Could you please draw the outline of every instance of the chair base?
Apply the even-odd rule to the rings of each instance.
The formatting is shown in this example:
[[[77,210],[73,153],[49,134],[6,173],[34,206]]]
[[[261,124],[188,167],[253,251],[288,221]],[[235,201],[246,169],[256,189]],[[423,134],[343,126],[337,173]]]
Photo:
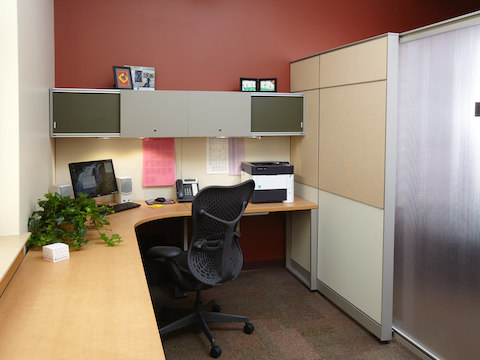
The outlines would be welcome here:
[[[197,299],[195,302],[193,312],[192,312],[182,318],[159,329],[160,335],[164,335],[191,325],[196,325],[207,337],[212,347],[210,353],[211,356],[216,358],[221,355],[221,349],[216,345],[215,340],[208,326],[207,322],[244,322],[244,332],[250,334],[254,329],[253,324],[251,324],[246,316],[227,314],[214,311],[209,311],[209,309],[216,309],[217,306],[213,300],[204,305],[200,299],[200,293],[198,290],[197,295]]]

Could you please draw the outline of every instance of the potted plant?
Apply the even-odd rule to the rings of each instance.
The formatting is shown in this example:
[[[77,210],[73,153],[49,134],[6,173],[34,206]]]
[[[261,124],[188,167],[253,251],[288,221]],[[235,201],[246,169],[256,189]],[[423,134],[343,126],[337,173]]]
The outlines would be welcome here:
[[[112,234],[109,238],[106,234],[107,229],[103,227],[110,224],[107,219],[107,215],[114,212],[106,206],[98,206],[93,199],[83,194],[74,199],[56,194],[45,194],[45,200],[38,199],[38,203],[40,210],[34,211],[29,219],[29,228],[31,235],[27,243],[28,246],[41,246],[52,243],[63,242],[74,248],[79,249],[89,241],[86,239],[88,227],[93,227],[98,231],[102,240],[109,246],[113,246],[121,242],[121,237],[117,234]]]

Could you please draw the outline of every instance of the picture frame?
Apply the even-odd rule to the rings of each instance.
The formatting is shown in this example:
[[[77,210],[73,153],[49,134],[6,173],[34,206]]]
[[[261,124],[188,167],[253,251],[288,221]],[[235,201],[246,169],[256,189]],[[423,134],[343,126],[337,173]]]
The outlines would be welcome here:
[[[132,77],[131,76],[131,70],[129,67],[121,66],[113,66],[114,77],[115,83],[115,88],[118,89],[133,89]]]
[[[262,92],[277,92],[277,78],[266,78],[262,79],[259,79],[259,91]]]
[[[125,67],[129,67],[131,71],[131,75],[132,79],[133,87],[134,90],[151,90],[151,91],[155,90],[155,67],[138,66],[124,65]]]
[[[254,78],[240,78],[240,91],[245,92],[254,92],[258,91],[258,79]]]

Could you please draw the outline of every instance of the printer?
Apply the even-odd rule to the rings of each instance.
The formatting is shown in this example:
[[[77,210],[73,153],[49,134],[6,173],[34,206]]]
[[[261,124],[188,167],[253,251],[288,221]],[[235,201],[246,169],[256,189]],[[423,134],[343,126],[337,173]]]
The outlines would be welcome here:
[[[255,181],[255,186],[252,198],[252,203],[281,202],[289,203],[294,201],[294,167],[287,162],[241,162],[241,182],[251,179]]]

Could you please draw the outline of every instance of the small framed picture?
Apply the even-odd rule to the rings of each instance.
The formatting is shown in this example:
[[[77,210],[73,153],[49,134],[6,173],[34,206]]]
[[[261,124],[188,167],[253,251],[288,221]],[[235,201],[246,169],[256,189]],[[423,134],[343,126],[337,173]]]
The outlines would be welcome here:
[[[120,89],[133,89],[133,85],[131,75],[131,69],[128,67],[113,66],[114,75],[115,83],[115,88]]]
[[[276,92],[277,90],[277,78],[270,78],[268,79],[259,79],[259,91],[262,92]]]
[[[131,69],[131,73],[133,85],[133,90],[155,90],[155,67],[133,66],[125,65],[125,67],[129,67]]]
[[[240,78],[240,91],[249,92],[254,92],[258,91],[258,80],[253,78]]]

